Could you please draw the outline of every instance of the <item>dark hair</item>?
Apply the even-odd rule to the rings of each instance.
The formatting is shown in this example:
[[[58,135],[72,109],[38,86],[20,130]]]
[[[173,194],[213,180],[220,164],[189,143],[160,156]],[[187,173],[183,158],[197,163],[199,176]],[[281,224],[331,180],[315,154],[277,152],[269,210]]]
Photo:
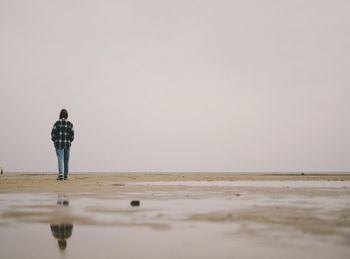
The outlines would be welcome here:
[[[65,240],[58,240],[58,245],[60,250],[65,250],[67,246],[67,241]]]
[[[65,119],[69,118],[68,117],[68,113],[66,109],[62,109],[60,112],[59,118],[62,119],[64,118]]]

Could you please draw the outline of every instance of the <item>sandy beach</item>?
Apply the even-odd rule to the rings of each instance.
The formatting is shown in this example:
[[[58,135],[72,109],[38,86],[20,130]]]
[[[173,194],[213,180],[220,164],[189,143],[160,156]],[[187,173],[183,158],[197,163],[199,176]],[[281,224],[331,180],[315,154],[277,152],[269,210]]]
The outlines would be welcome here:
[[[302,174],[281,175],[271,174],[170,174],[126,173],[124,174],[71,174],[69,181],[56,181],[53,174],[39,175],[1,175],[0,180],[0,258],[17,258],[25,256],[29,258],[61,258],[63,252],[66,258],[95,258],[99,255],[108,258],[211,258],[350,258],[350,175]],[[70,226],[70,233],[64,250],[58,248],[54,229]],[[38,242],[44,242],[45,249],[27,254],[27,248]],[[140,200],[140,206],[136,207],[129,206],[132,200]]]
[[[168,174],[166,173],[123,173],[119,174],[107,173],[100,174],[71,174],[69,180],[64,182],[56,181],[56,175],[52,174],[20,174],[2,175],[0,178],[0,193],[18,193],[16,192],[38,193],[42,192],[49,193],[65,192],[74,193],[91,193],[95,195],[100,195],[112,193],[120,191],[120,187],[123,186],[123,190],[132,189],[148,189],[143,187],[136,188],[128,186],[127,183],[136,182],[161,182],[192,181],[296,181],[350,181],[350,174],[308,174],[304,175],[298,174],[230,174],[190,173],[183,174],[179,173]]]

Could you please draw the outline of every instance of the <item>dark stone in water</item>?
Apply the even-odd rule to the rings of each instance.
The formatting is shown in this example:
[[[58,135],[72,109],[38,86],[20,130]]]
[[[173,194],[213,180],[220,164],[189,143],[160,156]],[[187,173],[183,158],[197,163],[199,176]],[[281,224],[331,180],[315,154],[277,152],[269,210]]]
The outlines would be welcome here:
[[[130,204],[132,205],[130,206],[140,206],[140,201],[138,200],[132,200]]]

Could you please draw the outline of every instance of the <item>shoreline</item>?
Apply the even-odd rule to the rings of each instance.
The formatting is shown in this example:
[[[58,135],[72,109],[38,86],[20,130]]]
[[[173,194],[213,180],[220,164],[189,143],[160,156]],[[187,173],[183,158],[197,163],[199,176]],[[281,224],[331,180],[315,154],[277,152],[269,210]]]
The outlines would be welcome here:
[[[125,174],[136,175],[144,174],[151,175],[180,175],[178,174],[187,175],[229,175],[233,176],[238,175],[238,176],[243,175],[253,175],[257,176],[261,175],[268,176],[298,176],[302,175],[317,176],[350,176],[350,172],[291,172],[204,172],[175,172],[147,172],[149,171],[141,172],[106,172],[102,171],[100,172],[71,172],[68,174],[75,175],[127,175]],[[0,176],[21,175],[56,175],[58,172],[17,172],[5,172]]]

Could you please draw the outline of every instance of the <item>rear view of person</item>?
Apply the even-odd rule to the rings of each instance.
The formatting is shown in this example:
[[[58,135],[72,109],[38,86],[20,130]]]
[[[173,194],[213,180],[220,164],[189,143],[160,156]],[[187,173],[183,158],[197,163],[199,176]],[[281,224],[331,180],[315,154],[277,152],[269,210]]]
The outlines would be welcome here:
[[[51,132],[51,139],[54,143],[55,148],[58,161],[58,175],[57,180],[67,180],[69,171],[69,160],[71,143],[73,142],[74,138],[74,134],[73,125],[68,119],[68,113],[66,109],[62,109],[60,113],[59,120],[55,122],[55,123]]]

